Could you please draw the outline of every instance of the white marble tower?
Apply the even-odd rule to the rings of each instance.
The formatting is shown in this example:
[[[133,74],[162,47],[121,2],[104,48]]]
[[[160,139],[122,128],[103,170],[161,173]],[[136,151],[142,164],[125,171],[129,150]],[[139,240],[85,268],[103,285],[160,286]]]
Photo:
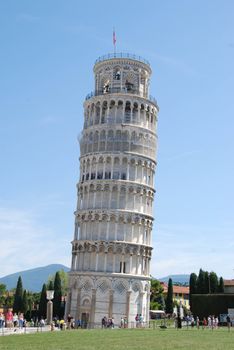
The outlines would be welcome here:
[[[149,94],[149,85],[151,70],[149,63],[141,57],[129,54],[116,53],[104,56],[97,59],[94,66],[95,86],[94,92],[88,95],[84,103],[84,125],[80,145],[80,178],[77,186],[78,194],[77,209],[75,213],[75,231],[72,243],[72,262],[69,274],[69,292],[67,297],[66,314],[70,313],[75,318],[89,323],[91,327],[96,323],[100,324],[102,317],[114,318],[116,323],[120,322],[120,317],[127,317],[130,326],[135,321],[135,314],[142,314],[146,323],[149,317],[150,283],[150,264],[152,248],[152,240],[154,185],[154,177],[156,165],[156,155],[157,137],[156,132],[158,107],[156,101]]]

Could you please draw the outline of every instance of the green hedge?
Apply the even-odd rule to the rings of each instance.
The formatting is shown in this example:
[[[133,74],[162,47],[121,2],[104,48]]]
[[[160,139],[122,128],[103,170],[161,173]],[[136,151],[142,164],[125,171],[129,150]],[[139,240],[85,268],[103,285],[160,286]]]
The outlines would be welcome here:
[[[227,313],[229,307],[230,308],[234,308],[234,294],[195,294],[191,295],[192,299],[192,313],[200,318],[206,317],[210,315],[214,315],[218,316],[219,314],[223,314]]]

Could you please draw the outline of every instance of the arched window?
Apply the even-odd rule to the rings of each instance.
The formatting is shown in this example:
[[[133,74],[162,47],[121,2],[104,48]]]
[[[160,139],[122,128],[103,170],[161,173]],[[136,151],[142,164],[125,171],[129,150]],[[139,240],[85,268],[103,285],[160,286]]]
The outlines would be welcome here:
[[[121,76],[121,72],[119,68],[116,68],[114,71],[114,75],[113,76],[115,80],[120,80]]]
[[[103,86],[103,92],[104,94],[110,92],[110,84],[108,79],[107,82],[106,80]]]

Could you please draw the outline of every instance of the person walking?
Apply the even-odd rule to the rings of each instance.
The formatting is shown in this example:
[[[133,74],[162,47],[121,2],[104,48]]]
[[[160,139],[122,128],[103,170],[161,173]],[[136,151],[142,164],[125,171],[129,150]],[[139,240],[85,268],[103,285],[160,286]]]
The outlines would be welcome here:
[[[204,316],[203,321],[203,329],[206,329],[207,325],[207,320]]]
[[[198,330],[200,327],[200,320],[198,316],[196,318],[196,326]]]
[[[231,320],[229,314],[228,314],[226,318],[227,325],[228,329],[228,331],[230,331],[231,325]]]

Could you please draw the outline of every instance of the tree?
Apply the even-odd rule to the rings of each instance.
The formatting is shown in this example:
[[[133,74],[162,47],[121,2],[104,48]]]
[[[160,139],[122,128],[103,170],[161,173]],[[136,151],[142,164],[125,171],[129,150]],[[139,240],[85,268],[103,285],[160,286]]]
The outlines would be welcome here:
[[[49,282],[48,280],[47,289],[48,290],[54,290],[54,283],[51,279]]]
[[[25,315],[25,317],[27,320],[31,320],[32,318],[33,312],[35,317],[37,314],[37,310],[33,310],[33,306],[36,305],[37,305],[35,300],[34,297],[34,295],[37,293],[27,292],[27,296],[28,306],[27,311]]]
[[[27,292],[28,291],[24,290],[22,300],[22,307],[21,311],[25,314],[24,315],[27,313],[28,309],[28,297]]]
[[[210,272],[206,271],[204,273],[204,289],[203,293],[205,294],[210,293],[210,278],[209,273]]]
[[[219,281],[218,292],[220,293],[224,293],[224,282],[222,277],[220,277]]]
[[[200,268],[199,273],[197,281],[197,294],[204,294],[206,290],[205,283],[205,272],[201,269]]]
[[[189,300],[190,308],[192,311],[192,295],[196,293],[197,291],[197,275],[194,273],[193,272],[190,276],[189,285]]]
[[[46,318],[47,306],[46,289],[46,284],[43,284],[42,291],[41,289],[41,294],[39,304],[39,316],[42,318]]]
[[[62,293],[61,280],[59,272],[56,272],[55,276],[54,285],[54,296],[53,305],[54,315],[59,317],[59,318],[63,316],[62,313],[61,303],[62,297]]]
[[[67,294],[68,286],[68,276],[67,272],[66,272],[62,269],[58,271],[58,272],[60,276],[61,282],[62,294],[63,296]],[[50,275],[48,278],[47,284],[48,286],[51,281],[52,281],[52,282],[54,286],[55,277],[55,273],[54,275]]]
[[[169,278],[168,285],[168,290],[166,300],[166,313],[168,314],[172,314],[173,312],[173,289],[172,280],[173,279]]]
[[[11,308],[13,308],[14,300],[14,295],[10,295],[10,293],[8,292],[6,297],[5,300],[4,304],[6,309]]]
[[[63,297],[66,293],[67,295],[68,287],[68,273],[63,270],[60,270],[59,273],[61,281],[62,293]]]
[[[152,279],[151,282],[151,288],[150,305],[150,309],[153,310],[164,310],[165,308],[165,303],[163,293],[163,288],[159,281],[154,279]]]
[[[6,294],[6,285],[4,284],[0,284],[0,306],[3,306],[5,304]]]
[[[219,288],[218,287],[218,278],[216,273],[215,272],[211,272],[209,276],[210,278],[210,293],[217,293]]]
[[[13,312],[17,313],[22,312],[22,308],[23,294],[23,288],[21,276],[19,276],[17,283],[16,290],[14,295]]]

